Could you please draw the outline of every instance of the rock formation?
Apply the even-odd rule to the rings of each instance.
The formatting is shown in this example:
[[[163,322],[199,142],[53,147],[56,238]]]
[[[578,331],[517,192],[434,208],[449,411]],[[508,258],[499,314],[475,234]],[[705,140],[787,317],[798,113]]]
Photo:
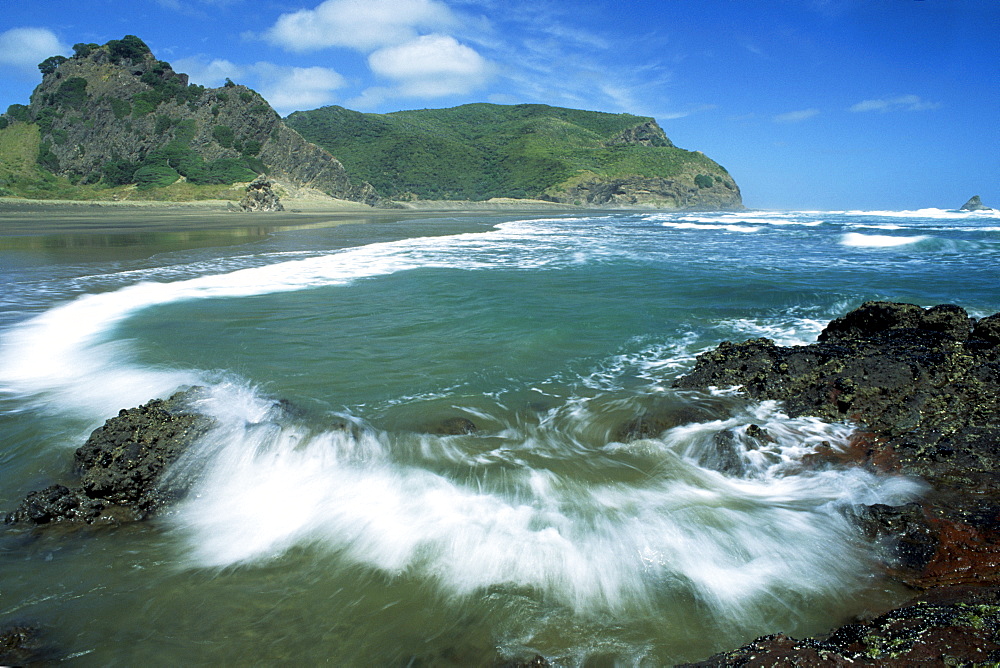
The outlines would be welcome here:
[[[857,510],[859,525],[872,541],[886,546],[886,566],[895,578],[923,594],[914,602],[871,621],[842,628],[823,641],[771,636],[698,665],[829,665],[830,661],[866,665],[912,665],[918,661],[997,662],[1000,658],[1000,393],[1000,313],[977,321],[956,305],[944,305],[926,309],[910,304],[870,302],[827,325],[816,344],[783,349],[766,338],[722,345],[698,357],[695,369],[676,383],[684,389],[738,386],[748,398],[781,400],[791,416],[813,415],[829,420],[850,420],[859,425],[851,450],[818,452],[815,463],[825,459],[920,477],[931,485],[921,502],[899,507],[879,505]]]
[[[157,60],[144,43],[134,35],[102,44],[77,44],[73,58],[49,59],[42,81],[33,92],[30,104],[19,111],[25,122],[37,124],[40,133],[39,164],[50,171],[82,184],[102,182],[111,185],[138,184],[139,188],[167,185],[183,176],[190,183],[226,184],[248,180],[260,172],[300,186],[314,188],[334,197],[376,205],[381,198],[368,183],[353,182],[337,159],[290,129],[264,99],[252,89],[228,81],[225,87],[211,88],[189,84],[187,75],[175,72],[168,62]]]
[[[260,212],[283,211],[284,208],[273,189],[273,183],[264,175],[260,175],[247,186],[246,193],[239,204],[239,210],[245,212]]]
[[[543,196],[546,200],[560,203],[612,208],[645,207],[673,209],[722,210],[743,208],[739,188],[731,178],[704,176],[709,181],[709,185],[698,185],[705,182],[698,179],[699,174],[688,174],[681,177],[669,178],[632,176],[616,178],[597,177],[581,181],[571,186],[553,190]]]
[[[177,481],[167,485],[163,477],[166,469],[200,436],[211,427],[211,420],[190,410],[188,404],[198,390],[188,390],[165,400],[154,400],[136,408],[124,409],[91,434],[88,441],[75,452],[75,468],[80,483],[71,488],[58,484],[29,494],[5,519],[8,524],[21,523],[39,525],[55,522],[110,523],[143,519],[183,494],[184,490]]]
[[[993,210],[982,203],[979,195],[974,195],[962,206],[960,210],[975,211],[990,211]]]

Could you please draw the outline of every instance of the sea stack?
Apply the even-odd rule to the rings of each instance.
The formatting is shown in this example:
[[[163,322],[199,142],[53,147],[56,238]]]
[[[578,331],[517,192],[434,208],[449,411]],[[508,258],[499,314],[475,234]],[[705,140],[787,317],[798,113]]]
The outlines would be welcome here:
[[[273,188],[273,184],[265,175],[261,174],[247,186],[246,193],[239,205],[239,210],[245,212],[283,211],[284,208]]]
[[[974,195],[962,206],[960,210],[973,211],[990,211],[994,209],[986,206],[982,203],[979,195]]]

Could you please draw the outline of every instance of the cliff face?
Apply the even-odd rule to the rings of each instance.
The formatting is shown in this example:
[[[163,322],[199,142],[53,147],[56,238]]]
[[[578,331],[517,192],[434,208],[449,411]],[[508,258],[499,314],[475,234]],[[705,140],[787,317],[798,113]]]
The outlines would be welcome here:
[[[624,145],[636,145],[673,148],[674,144],[669,139],[655,120],[651,120],[623,130],[605,142],[605,146]]]
[[[601,207],[651,207],[669,209],[712,210],[743,209],[741,194],[738,187],[729,175],[717,173],[713,175],[699,173],[679,175],[673,178],[631,176],[615,178],[605,178],[597,177],[550,190],[542,197],[553,202]]]
[[[621,147],[645,147],[649,149],[671,149],[670,154],[687,154],[669,177],[638,174],[625,174],[610,176],[584,174],[547,190],[544,198],[562,203],[612,207],[652,207],[670,209],[726,210],[743,208],[739,187],[725,169],[699,152],[687,152],[675,146],[654,119],[626,129],[604,142],[604,146],[614,149]],[[652,150],[647,152],[651,155],[658,153]]]
[[[228,81],[226,87],[212,89],[189,84],[187,75],[176,73],[167,62],[157,60],[139,38],[128,37],[102,45],[77,45],[75,57],[49,59],[41,84],[34,90],[26,115],[40,127],[39,163],[51,171],[83,183],[163,185],[181,178],[197,183],[219,183],[250,180],[260,171],[298,185],[313,187],[334,197],[376,204],[380,197],[369,184],[351,182],[341,163],[328,152],[308,142],[286,125],[259,93]]]

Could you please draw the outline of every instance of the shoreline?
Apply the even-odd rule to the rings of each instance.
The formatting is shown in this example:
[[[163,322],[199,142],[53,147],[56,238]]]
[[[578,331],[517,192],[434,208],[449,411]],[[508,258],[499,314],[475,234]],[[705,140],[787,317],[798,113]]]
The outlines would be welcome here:
[[[454,216],[498,215],[506,214],[538,216],[574,214],[595,215],[611,213],[673,212],[701,211],[697,209],[661,209],[649,207],[585,207],[533,199],[495,198],[483,201],[453,200],[426,200],[397,203],[399,208],[376,208],[353,201],[308,195],[280,199],[286,210],[278,212],[242,212],[229,209],[236,200],[216,199],[188,201],[31,199],[14,197],[0,197],[0,238],[70,234],[128,234],[145,231],[185,232],[248,228],[292,229],[301,226],[329,226],[425,218],[437,215]]]
[[[177,202],[153,201],[42,200],[0,197],[0,238],[73,234],[133,234],[139,232],[186,232],[249,228],[290,229],[301,226],[320,227],[423,218],[440,214],[451,216],[497,214],[547,215],[580,211],[579,207],[529,200],[502,200],[482,202],[422,202],[418,205],[382,209],[344,200],[311,198],[288,198],[281,200],[286,210],[279,212],[242,212],[229,210],[232,200],[208,200]]]

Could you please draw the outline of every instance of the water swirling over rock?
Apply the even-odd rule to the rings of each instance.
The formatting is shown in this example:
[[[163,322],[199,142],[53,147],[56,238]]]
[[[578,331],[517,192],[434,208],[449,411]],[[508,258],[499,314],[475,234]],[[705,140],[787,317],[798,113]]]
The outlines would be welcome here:
[[[156,399],[136,408],[125,409],[94,431],[86,442],[75,452],[75,469],[79,476],[79,484],[71,488],[58,484],[31,493],[5,518],[8,524],[42,525],[62,521],[91,524],[143,519],[183,495],[184,487],[175,480],[168,484],[162,479],[167,468],[200,436],[211,427],[211,419],[187,409],[187,403],[197,389],[174,394],[169,400]]]
[[[700,356],[693,371],[676,383],[682,388],[739,387],[748,398],[782,400],[790,415],[812,415],[832,420],[849,420],[859,425],[851,452],[826,454],[879,470],[920,477],[931,486],[922,502],[895,507],[877,504],[860,510],[858,519],[871,540],[882,543],[891,574],[923,595],[912,603],[870,621],[844,627],[825,640],[796,640],[779,635],[761,638],[751,644],[696,665],[770,665],[783,662],[804,665],[860,661],[865,665],[912,665],[913,661],[991,662],[1000,659],[1000,504],[996,490],[1000,471],[1000,313],[976,321],[956,305],[942,305],[927,309],[911,304],[869,302],[829,324],[814,345],[780,348],[767,338],[724,344]]]

